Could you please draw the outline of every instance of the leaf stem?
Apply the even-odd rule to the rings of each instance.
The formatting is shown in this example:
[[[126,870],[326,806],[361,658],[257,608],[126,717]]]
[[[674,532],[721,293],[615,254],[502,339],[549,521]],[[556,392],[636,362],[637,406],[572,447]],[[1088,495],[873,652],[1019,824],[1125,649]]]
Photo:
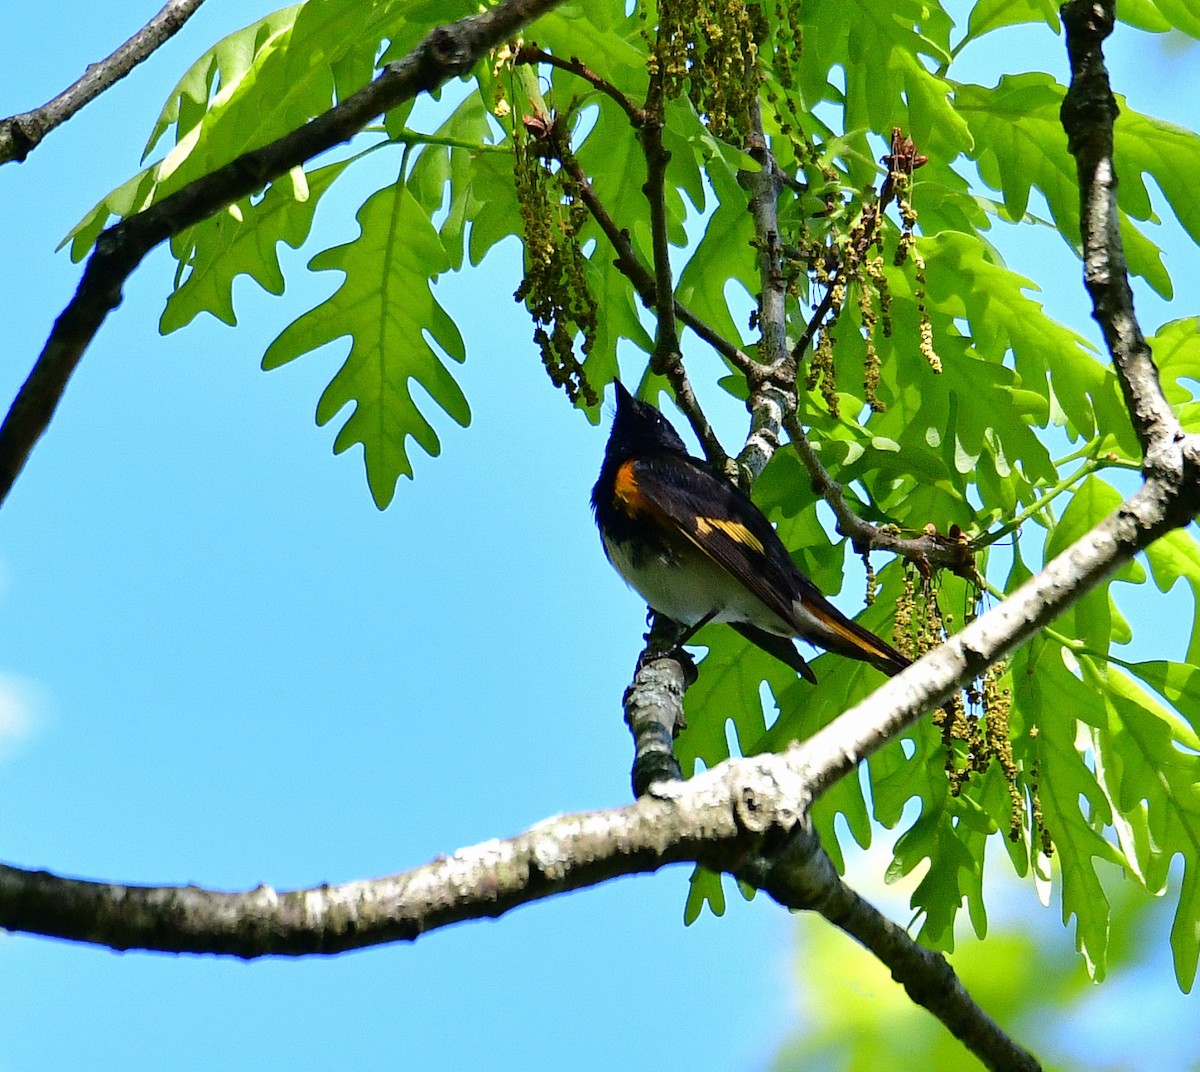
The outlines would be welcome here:
[[[1104,467],[1105,463],[1102,459],[1091,457],[1076,470],[1049,489],[1023,511],[1000,528],[979,537],[975,542],[976,547],[988,547],[1020,528],[1025,522],[1039,513],[1056,498],[1087,476]]]

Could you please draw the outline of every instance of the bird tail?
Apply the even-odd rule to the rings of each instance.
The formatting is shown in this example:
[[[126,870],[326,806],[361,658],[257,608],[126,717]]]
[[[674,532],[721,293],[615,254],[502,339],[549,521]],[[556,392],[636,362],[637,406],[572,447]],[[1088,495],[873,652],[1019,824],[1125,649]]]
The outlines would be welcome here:
[[[731,627],[753,644],[793,669],[804,678],[812,683],[817,685],[817,677],[807,662],[795,646],[791,638],[778,635],[748,623],[740,622],[730,622]]]
[[[848,657],[867,662],[890,676],[894,676],[908,667],[913,662],[881,638],[852,620],[847,618],[830,605],[826,608],[815,606],[806,600],[803,607],[807,617],[815,620],[817,627],[808,638],[827,649]]]

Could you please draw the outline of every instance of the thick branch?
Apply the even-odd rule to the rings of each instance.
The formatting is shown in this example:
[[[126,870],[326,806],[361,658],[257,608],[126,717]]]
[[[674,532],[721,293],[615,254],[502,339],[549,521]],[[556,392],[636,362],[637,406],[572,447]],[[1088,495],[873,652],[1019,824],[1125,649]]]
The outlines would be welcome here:
[[[1184,524],[1200,505],[1200,441],[1190,436],[1176,445],[1176,479],[1155,479],[1013,595],[806,742],[779,754],[729,761],[686,782],[657,783],[635,805],[605,812],[555,818],[509,841],[491,841],[392,878],[279,894],[264,888],[238,895],[187,888],[126,887],[64,879],[45,873],[0,867],[0,927],[116,947],[223,953],[246,957],[331,952],[405,939],[454,922],[496,916],[517,905],[621,875],[650,871],[672,862],[689,861],[760,878],[783,901],[812,896],[811,885],[777,862],[760,863],[798,828],[812,799],[897,733],[1090,590],[1130,556],[1173,527]],[[942,995],[944,968],[901,956],[897,930],[874,933],[859,907],[839,895],[829,901],[828,915],[884,958],[908,989],[965,1039],[972,1036],[957,994]],[[1020,1062],[992,1067],[1030,1068]]]
[[[33,447],[49,423],[68,380],[108,313],[120,303],[123,283],[153,247],[321,153],[349,139],[376,116],[469,70],[477,60],[532,20],[556,6],[562,0],[505,0],[492,9],[431,32],[411,54],[387,67],[369,86],[305,125],[260,149],[250,151],[102,233],[89,259],[77,292],[56,322],[44,348],[0,428],[0,504],[5,499]]]
[[[690,861],[737,872],[770,843],[792,831],[810,802],[866,757],[1071,605],[1152,540],[1186,523],[1200,507],[1200,439],[1191,435],[1176,445],[1177,479],[1153,480],[1015,593],[808,740],[783,753],[729,761],[684,782],[659,783],[635,805],[605,812],[555,818],[509,841],[493,841],[392,878],[282,895],[263,890],[242,894],[218,894],[190,888],[130,888],[68,880],[38,872],[0,869],[0,927],[116,946],[230,953],[242,956],[334,951],[402,939],[460,920],[498,915],[519,904],[621,875],[653,870],[669,862]]]
[[[891,921],[842,881],[810,823],[799,824],[780,853],[754,862],[739,875],[789,909],[817,911],[878,957],[915,1002],[929,1010],[988,1068],[1001,1072],[1038,1072],[1041,1066],[1035,1058],[1010,1038],[970,996],[946,958],[919,945],[906,930]]]
[[[885,683],[869,699],[848,710],[834,722],[791,750],[800,773],[811,772],[813,793],[818,796],[889,739],[893,738],[1042,628],[1160,536],[1189,522],[1200,509],[1200,437],[1188,436],[1174,446],[1170,477],[1153,478],[1109,516],[1004,600],[903,673]]]
[[[554,817],[509,840],[490,840],[393,877],[281,893],[264,886],[240,894],[185,887],[136,887],[82,881],[0,865],[0,927],[117,948],[212,953],[240,956],[328,954],[401,940],[414,940],[425,932],[469,919],[497,917],[519,905],[623,875],[648,872],[673,862],[699,862],[722,870],[736,867],[777,821],[789,829],[800,818],[795,802],[803,799],[802,789],[776,756],[717,769],[621,809]]]
[[[1072,0],[1061,8],[1072,75],[1071,84],[1061,107],[1061,120],[1068,137],[1068,148],[1076,160],[1080,189],[1085,284],[1093,301],[1093,315],[1103,331],[1148,468],[1157,467],[1160,453],[1182,432],[1179,423],[1165,398],[1151,353],[1134,314],[1133,299],[1119,229],[1116,174],[1113,162],[1113,130],[1118,108],[1112,94],[1102,52],[1102,41],[1113,31],[1115,0]]]
[[[204,0],[171,0],[146,25],[105,59],[89,65],[83,76],[60,94],[39,108],[0,120],[0,165],[12,161],[23,161],[51,130],[63,123],[131,71],[178,31],[202,4]]]

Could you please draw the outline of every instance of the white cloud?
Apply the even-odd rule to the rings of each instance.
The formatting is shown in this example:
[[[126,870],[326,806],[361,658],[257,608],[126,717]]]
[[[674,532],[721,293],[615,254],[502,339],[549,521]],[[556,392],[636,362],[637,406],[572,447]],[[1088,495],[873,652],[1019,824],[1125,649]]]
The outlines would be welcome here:
[[[34,732],[40,712],[45,706],[42,700],[43,690],[32,680],[9,674],[0,673],[0,758],[7,756]]]

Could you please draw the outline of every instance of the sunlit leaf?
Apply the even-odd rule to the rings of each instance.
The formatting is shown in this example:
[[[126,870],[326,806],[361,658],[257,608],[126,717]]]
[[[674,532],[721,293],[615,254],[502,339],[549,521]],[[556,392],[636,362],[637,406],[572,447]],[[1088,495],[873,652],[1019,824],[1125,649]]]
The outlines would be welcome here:
[[[413,399],[409,382],[416,380],[449,415],[464,426],[469,420],[467,401],[425,333],[456,362],[466,359],[462,339],[455,325],[433,295],[430,281],[452,264],[427,215],[404,185],[396,184],[375,192],[357,213],[361,233],[355,241],[318,253],[309,266],[315,271],[339,270],[345,277],[334,295],[287,327],[269,347],[262,363],[269,370],[348,335],[353,343],[345,363],[324,392],[317,409],[318,423],[328,423],[349,403],[354,407],[335,440],[335,452],[362,443],[369,484],[380,509],[390,503],[398,477],[413,475],[406,442],[410,436],[431,456],[441,451],[438,436]]]

